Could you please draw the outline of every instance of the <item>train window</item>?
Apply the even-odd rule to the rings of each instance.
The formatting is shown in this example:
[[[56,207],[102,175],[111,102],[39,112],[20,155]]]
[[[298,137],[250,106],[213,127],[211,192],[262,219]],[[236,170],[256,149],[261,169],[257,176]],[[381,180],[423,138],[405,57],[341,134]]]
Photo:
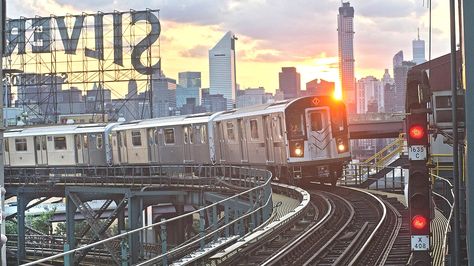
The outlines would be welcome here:
[[[169,129],[164,129],[165,140],[165,144],[173,144],[175,143],[175,139],[174,130],[173,128],[167,128]]]
[[[188,128],[189,132],[189,143],[192,144],[193,144],[194,136],[193,131],[193,127],[191,126],[188,127],[189,129]]]
[[[321,113],[319,112],[313,112],[310,114],[311,124],[311,130],[314,131],[320,131],[323,129],[322,118]]]
[[[55,150],[65,150],[67,149],[66,142],[66,137],[62,136],[60,137],[54,137],[54,142]]]
[[[80,135],[75,135],[76,148],[79,149],[81,149],[81,139]]]
[[[9,152],[9,139],[5,139],[4,142],[5,152]]]
[[[154,131],[151,127],[147,132],[148,132],[148,140],[149,146],[151,146],[156,143],[154,137]]]
[[[46,136],[42,136],[41,138],[41,142],[42,148],[43,150],[47,150],[47,147]]]
[[[203,125],[200,129],[200,133],[201,143],[204,144],[207,142],[207,126]]]
[[[84,135],[83,136],[83,146],[84,148],[88,148],[88,135],[86,134]]]
[[[41,148],[41,136],[37,136],[36,138],[35,136],[35,148],[38,152]]]
[[[251,120],[250,121],[250,127],[251,135],[251,139],[257,139],[259,138],[258,131],[258,127],[257,120],[255,119]]]
[[[283,128],[282,119],[279,115],[278,117],[278,123],[279,133],[278,131],[279,135],[278,133],[280,139],[284,138],[283,137]]]
[[[159,145],[159,138],[160,130],[159,132],[156,128],[154,131],[154,136],[155,144]]]
[[[133,131],[131,132],[132,140],[132,145],[135,146],[140,146],[142,145],[141,138],[141,132],[139,131]]]
[[[184,143],[187,144],[188,142],[189,137],[188,128],[189,127],[185,126],[183,127],[184,137]]]
[[[289,117],[288,118],[287,122],[288,122],[287,126],[287,130],[289,130],[289,138],[294,139],[298,139],[304,137],[305,133],[304,122],[304,118],[303,114],[296,114]]]
[[[227,128],[227,136],[229,140],[235,140],[234,127],[233,123],[231,122],[227,122],[226,126]]]
[[[96,143],[97,149],[102,149],[103,145],[103,138],[101,134],[98,134],[97,136]]]
[[[16,151],[27,151],[27,142],[26,138],[17,138],[16,140],[15,138],[15,143]]]
[[[117,134],[117,141],[118,147],[123,147],[122,138],[121,134],[119,131]]]

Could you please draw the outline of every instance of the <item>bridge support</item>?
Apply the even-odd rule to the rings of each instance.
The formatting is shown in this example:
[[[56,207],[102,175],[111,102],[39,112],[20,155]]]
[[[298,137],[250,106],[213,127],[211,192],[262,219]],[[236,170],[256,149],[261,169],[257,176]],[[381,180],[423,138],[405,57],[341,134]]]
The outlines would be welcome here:
[[[131,196],[129,193],[128,212],[128,231],[130,231],[141,227],[139,221],[142,210],[140,208],[140,198],[136,196]],[[129,235],[129,244],[130,264],[136,264],[139,262],[140,246],[140,237],[138,232],[133,234]]]
[[[18,232],[17,247],[17,263],[20,265],[26,256],[26,251],[25,247],[26,241],[25,237],[26,233],[25,226],[25,212],[29,202],[35,198],[34,196],[28,196],[32,194],[25,190],[19,189],[17,193],[17,228]]]

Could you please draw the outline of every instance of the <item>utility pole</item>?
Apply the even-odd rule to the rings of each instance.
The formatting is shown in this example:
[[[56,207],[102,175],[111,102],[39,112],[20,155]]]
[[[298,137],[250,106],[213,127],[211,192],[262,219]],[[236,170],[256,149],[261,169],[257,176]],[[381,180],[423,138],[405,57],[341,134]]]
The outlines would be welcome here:
[[[3,158],[4,154],[3,141],[3,133],[4,129],[3,120],[3,95],[4,91],[3,74],[3,53],[5,41],[5,37],[4,32],[6,17],[6,0],[2,0],[0,6],[0,64],[2,64],[0,68],[0,99],[2,99],[0,102],[0,117],[2,122],[0,125],[0,184],[0,209],[1,207],[0,220],[1,223],[0,228],[0,236],[1,254],[0,252],[1,260],[1,266],[7,266],[6,253],[6,246],[5,215],[5,207],[4,205],[6,189],[5,191],[4,168],[4,162]]]
[[[465,102],[465,111],[466,117],[465,121],[466,143],[467,147],[465,156],[466,172],[466,188],[467,220],[466,228],[468,228],[467,233],[467,258],[471,265],[474,261],[474,232],[468,229],[474,228],[474,204],[473,200],[474,196],[474,181],[472,178],[474,175],[474,149],[470,148],[474,145],[474,61],[474,51],[472,48],[474,45],[474,28],[469,26],[474,25],[474,16],[471,15],[474,13],[474,1],[464,0],[462,3],[462,8],[463,14],[462,18],[463,24],[463,31],[462,44],[464,60],[464,82],[465,80],[464,88],[466,89]]]
[[[453,139],[453,170],[454,192],[454,206],[453,227],[453,234],[454,238],[453,253],[454,265],[460,265],[460,215],[459,196],[460,198],[460,181],[458,163],[459,148],[457,114],[457,75],[456,52],[456,32],[455,25],[456,21],[455,14],[455,0],[450,0],[450,20],[451,60],[451,78],[452,100],[451,98],[452,106],[452,117]]]

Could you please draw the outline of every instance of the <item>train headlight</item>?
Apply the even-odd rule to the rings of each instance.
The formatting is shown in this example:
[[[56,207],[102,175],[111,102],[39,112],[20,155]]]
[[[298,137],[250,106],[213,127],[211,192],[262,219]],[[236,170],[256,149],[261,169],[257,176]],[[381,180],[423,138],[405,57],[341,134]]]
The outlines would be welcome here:
[[[300,156],[302,156],[303,153],[301,148],[295,148],[295,155]]]
[[[338,144],[338,149],[340,152],[344,152],[346,148],[344,144],[343,143],[339,143],[341,144]]]
[[[336,140],[337,145],[337,149],[339,153],[343,153],[348,151],[348,141],[345,141],[344,138],[337,138],[337,142]]]
[[[295,142],[291,142],[290,147],[290,156],[293,157],[303,157],[304,155],[304,147],[302,143],[303,142],[297,141]]]

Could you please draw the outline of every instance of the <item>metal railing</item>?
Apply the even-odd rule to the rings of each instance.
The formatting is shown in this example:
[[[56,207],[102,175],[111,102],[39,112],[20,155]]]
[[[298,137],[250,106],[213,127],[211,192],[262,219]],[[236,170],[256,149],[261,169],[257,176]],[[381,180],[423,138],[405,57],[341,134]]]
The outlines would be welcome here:
[[[451,198],[451,200],[446,197],[449,195],[443,195],[433,191],[433,194],[447,204],[449,210],[445,210],[444,209],[443,214],[448,217],[446,225],[444,229],[443,236],[442,251],[443,261],[443,265],[444,265],[446,261],[447,247],[448,243],[447,242],[448,233],[450,229],[450,224],[453,217],[454,205],[454,190],[453,192],[454,187],[451,182],[450,180],[434,174],[431,174],[433,180],[433,184],[437,184],[437,181],[441,181],[444,183],[442,184],[447,184],[449,191],[449,193],[448,193]],[[449,213],[444,213],[447,211]]]
[[[168,257],[187,249],[205,248],[206,242],[214,241],[220,238],[226,238],[237,235],[244,235],[254,230],[271,216],[273,206],[272,201],[271,172],[264,170],[245,167],[228,166],[178,165],[161,165],[159,166],[115,167],[73,167],[34,169],[34,173],[26,174],[33,169],[7,169],[6,180],[11,185],[19,184],[24,185],[40,185],[49,184],[69,186],[118,186],[138,189],[146,187],[160,188],[164,187],[173,188],[184,188],[196,191],[211,191],[223,194],[226,198],[200,208],[178,216],[125,232],[99,241],[70,250],[68,243],[64,247],[65,252],[50,256],[24,265],[31,265],[63,258],[65,265],[72,265],[74,261],[74,255],[83,250],[103,250],[104,243],[113,243],[120,255],[122,263],[131,263],[128,244],[131,238],[140,238],[140,258],[132,262],[139,265],[145,265],[157,263],[168,264]],[[179,244],[172,249],[167,241],[167,227],[176,222],[192,219],[196,215],[200,216],[197,222],[199,225],[198,236]],[[147,233],[154,228],[154,236],[159,235],[159,240],[152,250],[145,250],[144,246]],[[228,211],[237,202],[247,202],[249,207],[244,209]],[[211,215],[211,219],[206,219],[206,213]]]
[[[403,170],[399,167],[394,167],[388,166],[405,153],[405,134],[401,133],[398,138],[375,154],[364,161],[359,163],[351,163],[344,168],[343,178],[339,182],[342,184],[352,186],[359,186],[368,181],[373,180],[375,184],[371,188],[393,191],[403,191],[405,177]],[[376,178],[370,177],[375,175],[383,169],[391,169],[383,178],[378,177]],[[400,172],[400,176],[396,174]],[[400,177],[398,181],[397,177]]]

